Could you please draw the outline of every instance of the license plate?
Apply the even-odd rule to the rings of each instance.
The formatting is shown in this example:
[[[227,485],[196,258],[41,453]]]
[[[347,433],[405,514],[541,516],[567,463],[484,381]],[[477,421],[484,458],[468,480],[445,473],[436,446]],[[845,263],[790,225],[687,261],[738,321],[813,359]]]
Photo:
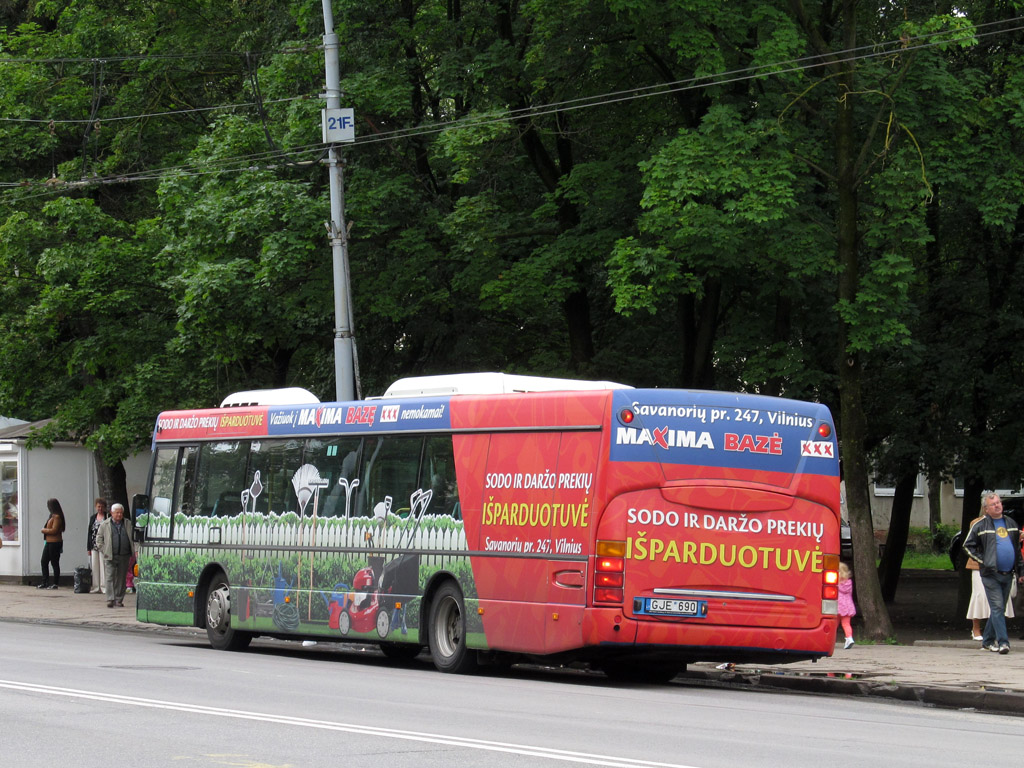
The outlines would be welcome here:
[[[702,600],[666,598],[639,598],[634,601],[635,613],[689,617],[705,617],[707,613],[707,602]]]

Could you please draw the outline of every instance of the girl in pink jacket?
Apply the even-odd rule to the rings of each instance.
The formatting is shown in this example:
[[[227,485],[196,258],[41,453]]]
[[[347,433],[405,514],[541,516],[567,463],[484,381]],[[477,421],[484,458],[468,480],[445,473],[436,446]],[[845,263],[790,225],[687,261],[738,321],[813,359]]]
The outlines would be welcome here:
[[[853,583],[851,571],[845,563],[840,562],[839,567],[838,600],[838,613],[845,636],[844,650],[849,648],[855,644],[852,630],[851,619],[856,613],[856,608],[853,599]]]

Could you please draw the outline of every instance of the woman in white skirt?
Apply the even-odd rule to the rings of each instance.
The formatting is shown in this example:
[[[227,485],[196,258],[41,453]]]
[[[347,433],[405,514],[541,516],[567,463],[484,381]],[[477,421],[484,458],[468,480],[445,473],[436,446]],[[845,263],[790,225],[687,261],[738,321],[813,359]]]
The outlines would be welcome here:
[[[97,498],[94,503],[94,513],[90,518],[87,533],[87,547],[93,578],[91,592],[96,593],[104,592],[105,578],[105,564],[101,553],[95,547],[95,537],[99,527],[106,515],[107,507],[105,499]]]

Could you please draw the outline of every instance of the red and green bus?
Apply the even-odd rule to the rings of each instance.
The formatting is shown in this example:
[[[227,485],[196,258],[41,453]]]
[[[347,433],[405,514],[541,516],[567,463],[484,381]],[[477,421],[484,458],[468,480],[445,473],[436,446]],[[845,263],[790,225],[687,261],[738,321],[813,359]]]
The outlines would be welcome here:
[[[695,661],[782,662],[830,656],[835,643],[840,514],[837,445],[831,414],[824,405],[750,394],[627,387],[615,384],[482,373],[400,380],[380,399],[325,404],[301,390],[258,392],[241,393],[216,409],[164,412],[157,420],[148,493],[138,498],[135,511],[140,537],[137,615],[140,621],[205,628],[214,648],[238,650],[258,636],[376,643],[390,657],[412,657],[427,647],[438,670],[465,673],[480,663],[542,658],[551,664],[583,661],[616,677],[669,678]]]

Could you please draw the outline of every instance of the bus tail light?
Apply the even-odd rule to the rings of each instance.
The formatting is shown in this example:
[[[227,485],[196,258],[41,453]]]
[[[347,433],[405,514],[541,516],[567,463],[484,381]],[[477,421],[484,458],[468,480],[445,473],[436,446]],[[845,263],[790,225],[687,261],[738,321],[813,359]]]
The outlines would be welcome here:
[[[594,588],[594,603],[612,603],[620,605],[624,599],[624,593],[625,541],[598,540],[596,548]]]
[[[838,605],[839,555],[830,554],[823,557],[822,585],[822,614],[838,615]]]

